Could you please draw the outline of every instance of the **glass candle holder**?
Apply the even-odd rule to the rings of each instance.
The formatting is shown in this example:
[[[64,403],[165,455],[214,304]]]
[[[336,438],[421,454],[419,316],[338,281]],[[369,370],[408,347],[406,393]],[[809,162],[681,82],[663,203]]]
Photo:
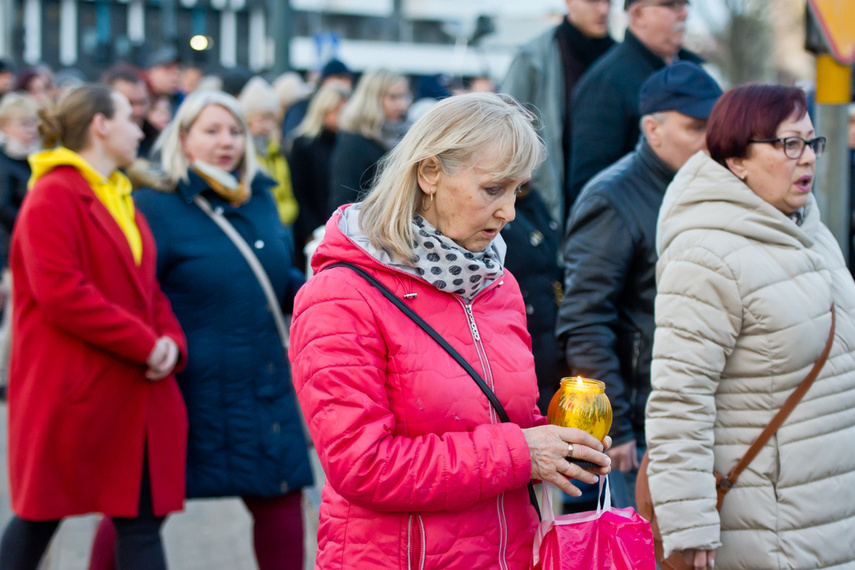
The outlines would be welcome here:
[[[579,377],[561,379],[559,389],[550,401],[547,414],[548,422],[555,425],[580,429],[590,434],[601,442],[609,432],[612,422],[612,410],[610,402],[605,393],[605,385],[602,381]],[[569,459],[573,462],[586,467],[599,467],[589,462]]]

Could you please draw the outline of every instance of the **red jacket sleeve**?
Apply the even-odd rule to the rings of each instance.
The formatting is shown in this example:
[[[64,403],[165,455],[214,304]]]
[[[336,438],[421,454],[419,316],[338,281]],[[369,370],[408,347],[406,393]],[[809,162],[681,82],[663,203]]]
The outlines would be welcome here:
[[[380,511],[401,511],[424,510],[450,511],[463,510],[480,501],[523,486],[529,481],[531,472],[530,453],[520,427],[514,424],[480,425],[470,432],[450,432],[412,437],[396,435],[396,423],[385,390],[386,347],[371,307],[356,286],[333,276],[321,274],[312,278],[298,295],[292,330],[290,350],[295,388],[328,481],[337,492],[354,504]]]
[[[156,341],[157,332],[142,320],[121,306],[112,302],[88,279],[83,267],[80,250],[86,246],[79,238],[79,226],[85,222],[79,216],[80,205],[76,204],[72,189],[60,185],[35,188],[28,196],[16,225],[15,238],[19,245],[20,260],[15,269],[22,269],[36,301],[46,321],[53,326],[92,344],[129,360],[145,363]]]

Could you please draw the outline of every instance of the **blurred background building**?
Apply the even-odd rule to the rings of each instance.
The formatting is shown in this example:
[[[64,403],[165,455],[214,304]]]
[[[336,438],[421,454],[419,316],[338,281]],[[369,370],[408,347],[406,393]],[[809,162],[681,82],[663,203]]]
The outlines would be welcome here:
[[[20,64],[44,63],[56,70],[73,66],[91,78],[112,62],[121,60],[145,66],[147,53],[168,44],[178,49],[184,61],[202,67],[241,67],[254,72],[317,69],[331,56],[338,56],[356,71],[381,65],[410,75],[442,73],[457,76],[487,76],[501,80],[517,47],[558,21],[565,11],[564,0],[0,0],[0,55]],[[793,82],[813,77],[813,59],[803,50],[805,0],[702,0],[692,3],[687,44],[707,57],[718,70],[718,78],[728,84],[748,79]],[[613,29],[619,39],[623,29],[623,0],[613,0]]]

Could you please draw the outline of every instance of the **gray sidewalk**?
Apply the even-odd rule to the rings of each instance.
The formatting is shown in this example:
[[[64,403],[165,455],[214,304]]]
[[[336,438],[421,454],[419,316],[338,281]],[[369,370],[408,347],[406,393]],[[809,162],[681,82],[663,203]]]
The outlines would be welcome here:
[[[239,499],[219,499],[215,500],[195,500],[187,503],[185,512],[168,517],[163,532],[168,562],[170,570],[257,570],[252,547],[251,522],[249,514]],[[91,541],[99,519],[96,515],[70,518],[62,523],[43,566],[45,570],[87,570]],[[0,529],[4,528],[11,516],[8,482],[7,455],[7,428],[6,403],[0,405],[0,500]],[[313,568],[316,549],[318,484],[316,488],[308,491],[304,500],[304,513],[306,537],[306,568]],[[314,453],[315,473],[323,476]]]

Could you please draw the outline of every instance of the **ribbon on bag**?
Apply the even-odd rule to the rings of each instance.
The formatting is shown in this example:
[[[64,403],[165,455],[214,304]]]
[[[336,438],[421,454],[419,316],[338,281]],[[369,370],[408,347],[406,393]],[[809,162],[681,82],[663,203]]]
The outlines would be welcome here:
[[[608,476],[601,477],[596,511],[555,516],[552,510],[552,485],[544,482],[542,489],[543,517],[535,536],[532,558],[532,569],[539,570],[613,569],[618,570],[655,570],[655,564],[652,530],[649,523],[632,508],[616,508],[612,506]]]

